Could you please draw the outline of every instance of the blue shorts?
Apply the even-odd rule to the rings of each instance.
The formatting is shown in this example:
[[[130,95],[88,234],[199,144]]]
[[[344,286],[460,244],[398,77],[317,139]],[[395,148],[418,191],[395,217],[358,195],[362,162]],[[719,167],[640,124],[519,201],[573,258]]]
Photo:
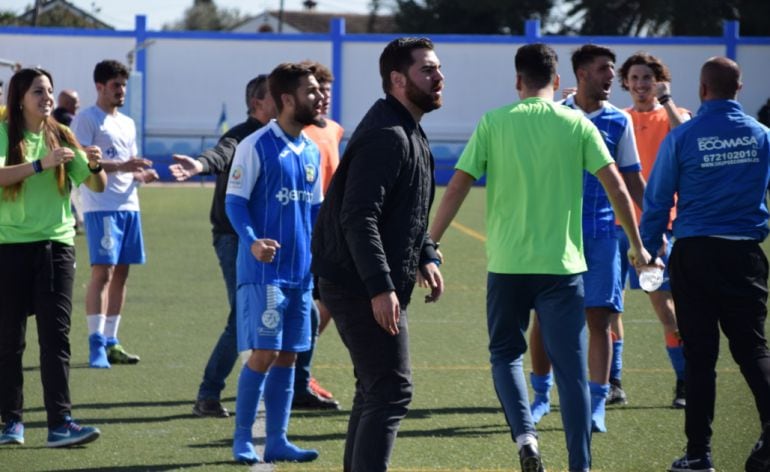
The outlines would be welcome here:
[[[313,302],[311,289],[291,289],[271,285],[243,284],[238,287],[236,298],[237,312],[237,334],[239,351],[258,349],[293,352],[303,352],[310,349],[311,341],[310,310]]]
[[[625,287],[627,282],[630,289],[641,289],[636,271],[631,267],[627,257],[623,257],[629,251],[629,245],[627,237],[621,226],[617,226],[617,232],[621,256],[621,274],[622,286]],[[672,247],[673,233],[667,230],[666,235],[668,242],[665,255],[660,258],[665,265],[664,269],[663,282],[657,291],[671,291],[669,280],[668,263]]]
[[[585,308],[602,307],[609,308],[616,312],[623,312],[621,273],[621,261],[618,240],[614,238],[602,239],[584,238],[584,248],[588,269],[583,275],[585,294]]]
[[[144,264],[145,256],[140,213],[136,211],[99,211],[95,212],[85,212],[84,217],[91,265],[107,265]]]

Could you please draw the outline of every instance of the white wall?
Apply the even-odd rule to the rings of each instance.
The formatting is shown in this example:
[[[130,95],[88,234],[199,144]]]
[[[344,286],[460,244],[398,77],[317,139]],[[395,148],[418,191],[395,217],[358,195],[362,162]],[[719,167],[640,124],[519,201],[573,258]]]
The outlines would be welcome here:
[[[244,90],[246,82],[259,73],[267,73],[280,62],[313,59],[332,66],[332,41],[284,39],[277,35],[187,34],[153,33],[154,43],[146,51],[146,135],[148,139],[180,140],[215,136],[222,103],[226,103],[229,126],[240,122],[245,117]],[[487,110],[514,101],[514,54],[521,44],[496,37],[488,41],[475,37],[464,43],[459,37],[435,37],[435,43],[446,79],[443,108],[425,116],[423,123],[432,140],[460,143],[467,139],[479,118]],[[0,58],[18,61],[27,66],[39,65],[52,71],[56,89],[73,88],[80,92],[84,107],[96,101],[91,72],[95,63],[108,57],[125,62],[136,41],[133,37],[93,36],[73,30],[72,34],[41,30],[14,34],[7,28],[0,28]],[[342,43],[341,94],[335,98],[341,101],[340,120],[349,135],[374,100],[383,96],[378,69],[378,57],[390,37],[366,35],[362,37],[351,36]],[[608,44],[618,55],[617,69],[630,54],[642,49],[662,58],[673,73],[673,97],[679,105],[694,111],[698,109],[697,85],[700,65],[710,56],[725,54],[725,46],[688,44],[660,45]],[[739,97],[748,113],[754,114],[770,95],[770,44],[739,46],[737,57],[743,71],[744,90]],[[565,44],[562,37],[554,46],[560,58],[559,72],[565,87],[575,83],[570,63],[570,53],[578,44]],[[630,105],[630,97],[615,83],[610,101],[621,107]],[[0,68],[0,78],[7,80],[12,73],[9,68]],[[628,38],[620,38],[619,43],[628,43]]]

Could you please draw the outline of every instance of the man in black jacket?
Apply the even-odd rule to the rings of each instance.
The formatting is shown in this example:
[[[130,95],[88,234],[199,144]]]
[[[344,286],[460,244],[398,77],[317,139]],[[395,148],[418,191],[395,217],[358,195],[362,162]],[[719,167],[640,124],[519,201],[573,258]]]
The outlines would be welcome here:
[[[226,326],[208,360],[193,411],[196,416],[229,417],[229,412],[221,405],[220,395],[225,386],[225,381],[238,358],[235,308],[236,280],[236,262],[238,247],[238,237],[229,221],[224,208],[225,196],[231,165],[237,144],[246,137],[260,128],[277,115],[276,107],[268,90],[267,75],[260,75],[249,81],[246,87],[247,120],[235,126],[222,135],[216,146],[205,151],[196,158],[178,154],[172,155],[176,163],[169,166],[170,171],[177,181],[184,181],[198,174],[217,174],[217,179],[210,214],[210,220],[212,225],[213,243],[225,281],[230,308]]]
[[[443,281],[438,267],[440,263],[436,245],[426,233],[429,211],[434,195],[433,160],[427,138],[419,124],[423,115],[441,106],[443,75],[431,41],[425,38],[399,38],[389,43],[380,57],[380,73],[386,97],[373,105],[353,133],[321,208],[312,239],[313,272],[319,276],[320,298],[329,309],[342,339],[350,353],[357,381],[354,402],[348,427],[344,457],[344,471],[386,471],[400,421],[405,417],[412,395],[406,309],[418,275],[432,289],[425,302],[435,302],[443,292]]]

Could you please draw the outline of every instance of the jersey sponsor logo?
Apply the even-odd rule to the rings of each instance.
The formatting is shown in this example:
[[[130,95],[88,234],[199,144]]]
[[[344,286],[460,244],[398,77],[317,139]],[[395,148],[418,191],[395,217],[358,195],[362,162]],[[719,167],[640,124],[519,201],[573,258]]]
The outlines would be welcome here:
[[[697,140],[699,151],[707,151],[727,149],[733,149],[737,147],[742,147],[749,146],[758,147],[758,142],[754,136],[746,136],[730,138],[721,138],[718,136],[712,136],[699,138]]]
[[[311,183],[315,182],[315,181],[317,177],[316,167],[314,165],[310,164],[306,164],[304,168],[305,170],[305,175],[307,182]]]
[[[312,202],[313,194],[311,192],[283,187],[279,191],[275,196],[279,203],[283,205],[287,205],[291,202]]]
[[[117,157],[118,153],[115,147],[114,146],[110,146],[110,147],[106,149],[104,153],[106,157],[110,158],[114,158]]]
[[[270,330],[275,330],[278,326],[280,322],[280,315],[277,310],[271,309],[266,309],[261,316],[261,320],[264,327]]]
[[[234,166],[231,171],[229,184],[234,188],[241,188],[243,184],[243,175],[244,171],[242,166]]]

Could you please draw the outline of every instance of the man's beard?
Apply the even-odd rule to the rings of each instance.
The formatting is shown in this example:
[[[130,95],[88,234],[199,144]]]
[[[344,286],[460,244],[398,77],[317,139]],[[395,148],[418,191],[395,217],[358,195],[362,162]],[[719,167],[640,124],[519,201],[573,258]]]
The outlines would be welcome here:
[[[421,90],[407,75],[406,78],[406,97],[415,105],[425,113],[432,111],[441,107],[442,105],[442,100],[440,95],[434,99],[431,93],[427,93]]]
[[[295,115],[293,119],[304,126],[311,125],[318,125],[322,120],[322,116],[319,114],[317,115],[313,106],[311,105],[303,104],[295,110]]]

